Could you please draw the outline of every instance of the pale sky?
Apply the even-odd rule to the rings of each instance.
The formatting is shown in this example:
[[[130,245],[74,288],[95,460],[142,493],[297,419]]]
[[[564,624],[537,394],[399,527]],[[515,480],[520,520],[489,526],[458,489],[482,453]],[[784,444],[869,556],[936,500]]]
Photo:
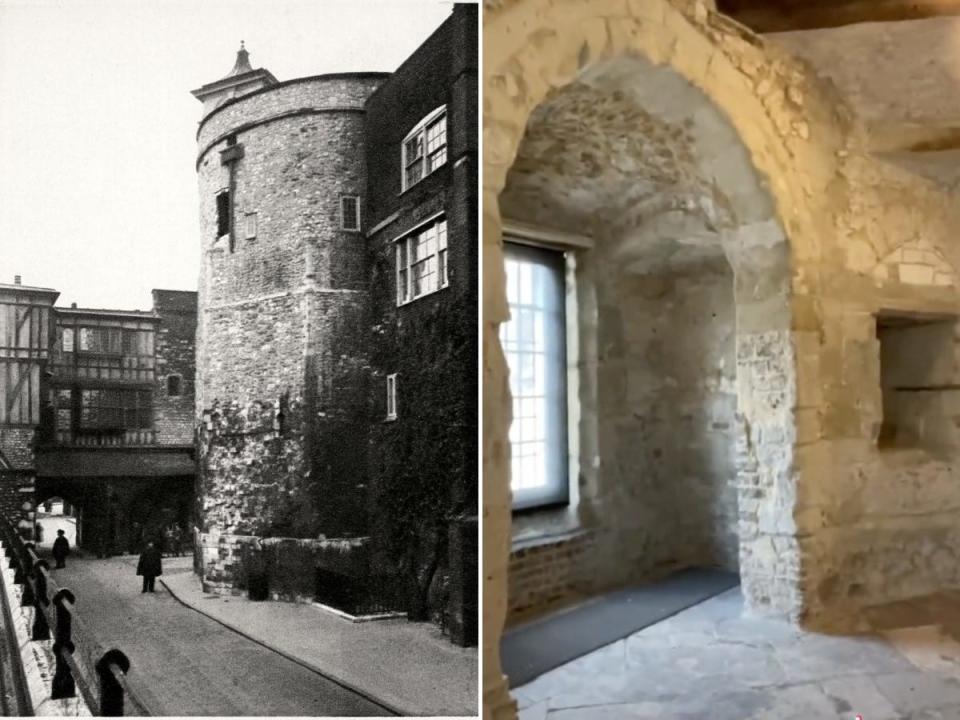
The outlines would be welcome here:
[[[189,92],[228,74],[243,39],[253,68],[266,67],[279,81],[330,72],[395,70],[452,11],[452,1],[433,0],[0,0],[0,283],[12,283],[14,274],[23,275],[23,284],[51,287],[62,292],[57,305],[148,310],[151,288],[196,290],[200,258],[195,135],[202,105]]]

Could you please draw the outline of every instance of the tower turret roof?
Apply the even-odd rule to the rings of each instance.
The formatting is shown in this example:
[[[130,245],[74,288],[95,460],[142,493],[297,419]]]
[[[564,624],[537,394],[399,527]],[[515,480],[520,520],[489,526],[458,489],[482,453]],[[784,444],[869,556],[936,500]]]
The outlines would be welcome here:
[[[225,77],[232,77],[254,71],[249,61],[249,53],[245,48],[245,44],[243,40],[241,40],[240,48],[237,53],[236,61],[232,69]]]
[[[204,85],[191,93],[204,103],[206,112],[228,99],[263,87],[278,84],[276,79],[268,70],[261,68],[255,69],[250,65],[249,53],[245,47],[245,42],[241,41],[234,65],[228,74],[220,79]]]

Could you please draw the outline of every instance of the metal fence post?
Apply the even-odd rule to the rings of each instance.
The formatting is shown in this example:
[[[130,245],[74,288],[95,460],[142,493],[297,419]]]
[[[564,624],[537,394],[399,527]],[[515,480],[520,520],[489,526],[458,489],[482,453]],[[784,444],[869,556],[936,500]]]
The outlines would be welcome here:
[[[114,673],[118,669],[125,674],[130,668],[130,661],[120,650],[112,649],[105,653],[97,663],[95,667],[100,679],[100,716],[122,716],[124,712],[124,689]]]
[[[56,616],[54,652],[56,656],[56,668],[52,683],[52,699],[58,699],[76,697],[76,685],[64,653],[74,654],[75,648],[72,638],[72,615],[71,608],[75,603],[75,597],[69,589],[64,588],[59,590],[54,596],[53,600]]]
[[[35,564],[32,573],[35,585],[34,600],[34,620],[32,630],[32,640],[50,640],[50,630],[45,608],[50,602],[48,597],[46,572],[49,568],[47,562],[42,560]]]

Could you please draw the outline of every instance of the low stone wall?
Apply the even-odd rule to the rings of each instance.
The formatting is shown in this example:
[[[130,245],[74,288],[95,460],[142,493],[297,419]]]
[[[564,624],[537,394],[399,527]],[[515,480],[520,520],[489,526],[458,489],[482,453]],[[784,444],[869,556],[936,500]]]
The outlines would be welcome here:
[[[312,601],[315,593],[315,573],[318,568],[355,578],[366,576],[371,570],[371,556],[368,538],[332,539],[264,538],[255,536],[195,532],[195,569],[201,577],[204,590],[211,593],[239,595],[247,592],[254,556],[268,576],[271,599],[293,601]]]

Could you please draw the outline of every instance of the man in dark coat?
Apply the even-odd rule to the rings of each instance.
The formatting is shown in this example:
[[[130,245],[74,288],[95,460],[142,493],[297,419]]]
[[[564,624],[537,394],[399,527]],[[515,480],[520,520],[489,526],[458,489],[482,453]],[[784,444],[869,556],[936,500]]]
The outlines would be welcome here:
[[[69,553],[70,549],[69,543],[65,536],[64,530],[60,529],[57,532],[57,537],[53,543],[52,554],[56,562],[56,568],[65,568],[65,560]]]
[[[155,592],[154,588],[155,578],[162,574],[162,562],[160,550],[155,546],[153,542],[148,542],[146,547],[140,556],[136,574],[143,577],[143,584],[142,593],[151,592]]]

